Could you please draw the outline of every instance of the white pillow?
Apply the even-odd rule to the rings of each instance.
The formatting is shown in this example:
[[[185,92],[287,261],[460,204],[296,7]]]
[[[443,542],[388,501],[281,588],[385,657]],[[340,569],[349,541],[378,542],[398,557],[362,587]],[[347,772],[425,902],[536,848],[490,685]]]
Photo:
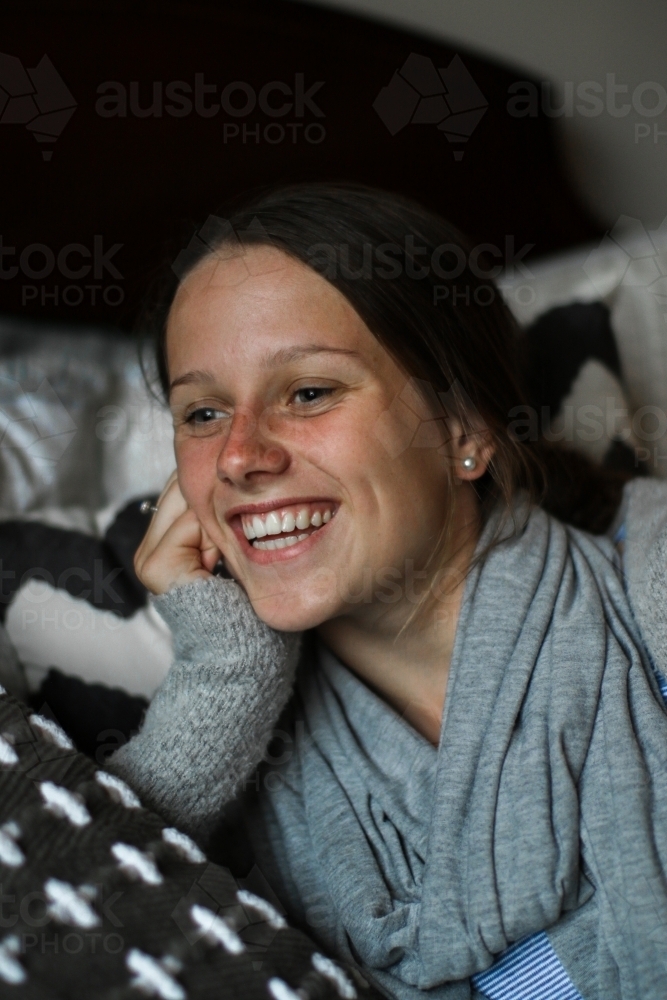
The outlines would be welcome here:
[[[654,474],[667,478],[667,217],[658,229],[647,231],[639,220],[623,216],[598,245],[578,248],[524,266],[531,274],[518,273],[503,277],[499,283],[508,304],[521,325],[526,326],[549,309],[574,302],[603,301],[610,309],[610,319],[620,358],[624,393],[631,411],[630,416],[642,457]]]
[[[75,676],[88,683],[99,683],[121,688],[130,694],[151,698],[166,675],[173,656],[171,633],[167,625],[150,604],[128,618],[122,618],[109,611],[98,610],[85,600],[75,597],[40,580],[31,580],[15,594],[6,614],[5,627],[23,665],[30,690],[37,690],[52,665],[71,677]]]
[[[135,497],[160,492],[174,467],[173,432],[169,412],[163,403],[147,389],[141,369],[137,342],[118,333],[87,329],[78,332],[7,318],[0,320],[0,519],[8,520],[18,515],[98,534],[103,532],[119,509]]]

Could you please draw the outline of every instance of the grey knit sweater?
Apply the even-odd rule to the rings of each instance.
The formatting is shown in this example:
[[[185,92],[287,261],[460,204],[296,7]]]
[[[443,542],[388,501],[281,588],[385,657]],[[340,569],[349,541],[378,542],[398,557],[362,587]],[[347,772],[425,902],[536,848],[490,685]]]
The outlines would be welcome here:
[[[174,663],[151,703],[141,732],[112,756],[108,767],[127,778],[150,807],[205,842],[224,804],[232,799],[243,781],[257,766],[265,752],[273,727],[290,694],[300,650],[301,634],[277,632],[259,620],[241,587],[232,580],[215,577],[197,580],[150,600],[172,630],[174,641]]]

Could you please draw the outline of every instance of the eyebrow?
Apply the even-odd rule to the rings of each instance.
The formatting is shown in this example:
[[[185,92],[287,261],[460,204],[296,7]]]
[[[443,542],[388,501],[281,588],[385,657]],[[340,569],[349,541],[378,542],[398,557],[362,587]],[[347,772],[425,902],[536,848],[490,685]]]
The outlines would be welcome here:
[[[328,353],[345,355],[360,358],[360,352],[350,349],[330,347],[314,344],[280,349],[267,356],[261,363],[261,368],[269,368],[287,364],[318,353]],[[196,369],[188,372],[172,381],[169,387],[169,393],[178,386],[216,382],[216,376],[209,370]]]
[[[263,367],[273,367],[299,360],[304,357],[319,353],[332,353],[358,357],[362,356],[357,351],[350,349],[330,347],[314,344],[309,345],[299,346],[280,349],[265,358],[263,363]]]

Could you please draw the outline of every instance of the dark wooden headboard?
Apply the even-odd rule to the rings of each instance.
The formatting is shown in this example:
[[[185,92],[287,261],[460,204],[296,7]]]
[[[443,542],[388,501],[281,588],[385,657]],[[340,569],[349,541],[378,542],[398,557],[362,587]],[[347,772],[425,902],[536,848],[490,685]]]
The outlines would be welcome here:
[[[541,114],[516,116],[508,111],[509,87],[526,76],[463,50],[347,15],[284,0],[200,0],[196,2],[37,2],[5,3],[0,19],[3,57],[0,61],[0,181],[2,187],[0,312],[58,321],[103,323],[131,328],[150,280],[163,262],[174,258],[192,227],[234,195],[270,182],[316,179],[357,180],[409,194],[448,217],[475,240],[515,252],[532,243],[534,256],[595,237],[599,230],[578,201],[561,168],[550,121]]]

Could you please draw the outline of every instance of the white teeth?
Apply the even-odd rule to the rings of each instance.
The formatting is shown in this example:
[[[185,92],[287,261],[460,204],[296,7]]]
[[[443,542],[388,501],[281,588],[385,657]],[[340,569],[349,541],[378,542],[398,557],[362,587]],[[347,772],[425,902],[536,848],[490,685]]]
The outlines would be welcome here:
[[[262,550],[271,550],[291,546],[309,537],[308,533],[303,533],[298,535],[294,535],[284,538],[272,538],[265,541],[255,541],[253,547]]]
[[[246,538],[250,541],[263,538],[268,535],[273,536],[284,535],[292,532],[296,529],[304,529],[310,526],[318,528],[330,521],[332,517],[332,511],[328,509],[323,511],[317,510],[310,516],[309,508],[305,507],[298,510],[296,516],[291,510],[281,515],[278,510],[270,511],[264,518],[257,515],[242,520],[242,528]],[[292,540],[288,544],[295,544]],[[275,547],[262,545],[261,547]]]
[[[281,517],[274,511],[270,511],[266,517],[265,525],[267,534],[272,535],[278,535],[281,531]]]
[[[310,518],[309,513],[307,508],[303,508],[299,510],[295,521],[295,526],[303,530],[309,526],[310,522]]]

